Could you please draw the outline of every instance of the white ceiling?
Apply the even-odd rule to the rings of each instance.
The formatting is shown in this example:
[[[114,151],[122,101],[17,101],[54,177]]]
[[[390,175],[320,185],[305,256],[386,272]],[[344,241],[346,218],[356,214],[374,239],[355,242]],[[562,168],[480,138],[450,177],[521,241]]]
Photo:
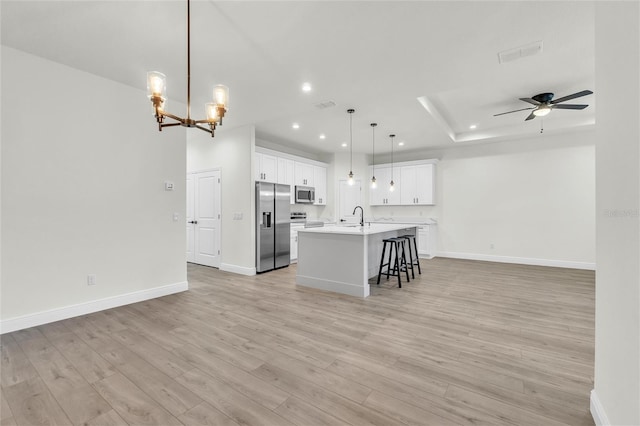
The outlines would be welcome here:
[[[191,5],[192,23],[192,117],[204,118],[204,103],[210,100],[212,85],[224,82],[230,89],[230,109],[224,121],[225,128],[255,123],[258,137],[311,152],[339,152],[349,139],[348,108],[353,108],[354,152],[371,152],[371,122],[376,122],[376,153],[390,151],[388,133],[397,133],[396,142],[405,141],[405,151],[534,135],[540,132],[540,118],[524,122],[529,110],[494,118],[493,114],[531,106],[517,99],[551,91],[558,97],[594,87],[594,6],[592,2],[561,1],[407,1],[214,1],[194,0]],[[1,2],[2,44],[145,90],[147,71],[158,70],[167,74],[170,113],[185,115],[175,102],[186,102],[186,1],[5,1]],[[545,134],[595,123],[595,94],[568,103],[586,103],[591,106],[582,111],[556,110],[544,119]],[[500,65],[498,52],[543,40],[543,53]],[[321,110],[313,105],[324,100],[333,100],[337,106]],[[309,94],[301,91],[302,82],[310,82],[314,88]],[[431,114],[422,106],[425,100],[432,108]],[[293,121],[300,124],[298,131],[291,128]]]

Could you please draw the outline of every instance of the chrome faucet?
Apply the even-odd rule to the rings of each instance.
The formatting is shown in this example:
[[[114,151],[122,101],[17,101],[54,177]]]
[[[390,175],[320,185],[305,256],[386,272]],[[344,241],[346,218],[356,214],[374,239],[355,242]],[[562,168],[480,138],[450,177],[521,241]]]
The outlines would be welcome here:
[[[352,214],[355,215],[357,209],[359,208],[361,211],[360,226],[364,226],[364,222],[363,215],[364,214],[363,209],[361,206],[356,206]]]

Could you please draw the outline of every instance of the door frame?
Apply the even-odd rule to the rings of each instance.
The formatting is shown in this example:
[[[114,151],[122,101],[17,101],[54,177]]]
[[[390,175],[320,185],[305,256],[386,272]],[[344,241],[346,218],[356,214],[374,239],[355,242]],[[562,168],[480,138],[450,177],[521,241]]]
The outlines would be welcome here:
[[[335,206],[336,213],[335,215],[336,219],[336,223],[339,224],[341,217],[340,213],[341,207],[340,202],[341,198],[340,193],[343,181],[348,186],[348,179],[339,179],[337,182],[337,189],[336,194],[337,194]],[[363,200],[362,189],[362,183],[361,179],[354,179],[354,185],[360,185],[360,196],[359,205],[362,205]]]
[[[218,241],[216,241],[217,245],[220,249],[220,253],[218,259],[218,265],[214,267],[219,268],[222,263],[221,259],[223,254],[222,239],[222,206],[221,202],[222,198],[222,176],[223,172],[221,167],[214,167],[212,168],[202,169],[191,171],[186,173],[187,178],[190,176],[194,176],[199,174],[211,172],[218,172],[220,175],[220,185],[218,193],[219,198],[217,201],[220,208],[220,223],[219,232],[217,233],[217,237]],[[186,219],[186,208],[187,200],[185,196],[185,221]],[[193,262],[187,262],[197,264],[199,263]],[[194,203],[195,201],[195,193],[194,195]]]

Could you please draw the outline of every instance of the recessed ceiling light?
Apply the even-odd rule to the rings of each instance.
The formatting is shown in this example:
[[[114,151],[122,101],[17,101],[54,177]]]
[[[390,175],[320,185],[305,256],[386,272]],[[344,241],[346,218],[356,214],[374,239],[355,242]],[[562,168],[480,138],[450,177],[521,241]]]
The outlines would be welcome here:
[[[310,83],[306,82],[304,84],[303,82],[302,88],[303,92],[310,92],[312,89],[312,87]]]
[[[400,146],[404,146],[404,142],[399,142],[398,145]]]
[[[477,128],[477,125],[473,124],[474,125],[470,125],[469,128],[469,129],[473,130]]]
[[[293,129],[299,129],[299,127],[300,127],[298,123],[293,123],[292,126]]]
[[[347,147],[348,146],[347,143],[342,143],[341,146],[343,147]]]
[[[319,137],[321,139],[325,139],[326,138],[325,134],[320,134]]]

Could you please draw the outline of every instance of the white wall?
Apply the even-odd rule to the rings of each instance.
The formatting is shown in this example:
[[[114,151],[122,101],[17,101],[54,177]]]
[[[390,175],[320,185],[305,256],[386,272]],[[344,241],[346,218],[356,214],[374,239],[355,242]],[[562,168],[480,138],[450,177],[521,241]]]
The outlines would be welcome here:
[[[255,218],[255,193],[253,168],[255,145],[255,128],[251,126],[229,129],[222,126],[216,130],[215,138],[202,131],[190,131],[187,136],[187,171],[191,172],[219,168],[221,172],[221,206],[222,210],[221,237],[221,269],[244,274],[255,274],[255,231],[253,225]],[[242,213],[242,220],[234,220],[234,214]]]
[[[597,424],[628,425],[640,425],[640,172],[639,87],[640,65],[640,7],[638,2],[596,2],[596,95],[598,99],[596,157],[597,185],[597,244],[595,354],[595,387],[591,397],[592,411]]]
[[[145,92],[2,46],[2,262],[1,315],[3,332],[101,308],[164,292],[186,289],[185,242],[185,132],[180,127],[158,132]],[[173,193],[164,191],[164,180],[174,181],[176,189]],[[97,286],[87,286],[87,274],[97,275]],[[173,222],[173,212],[180,214],[181,221]]]
[[[529,139],[428,151],[420,154],[421,158],[437,158],[436,206],[380,206],[371,208],[375,217],[430,217],[438,220],[438,253],[442,256],[572,267],[595,268],[595,131],[591,130],[555,135],[538,135]],[[416,160],[416,154],[401,154],[400,160]]]
[[[438,166],[440,170],[439,252],[455,257],[462,256],[466,253],[495,257],[494,260],[593,268],[595,263],[595,150],[593,144],[593,132],[547,138],[542,149],[527,149],[517,152],[505,152],[502,146],[488,146],[479,153],[464,153],[460,151],[446,153]],[[572,146],[566,143],[569,138],[583,138],[591,144]]]

